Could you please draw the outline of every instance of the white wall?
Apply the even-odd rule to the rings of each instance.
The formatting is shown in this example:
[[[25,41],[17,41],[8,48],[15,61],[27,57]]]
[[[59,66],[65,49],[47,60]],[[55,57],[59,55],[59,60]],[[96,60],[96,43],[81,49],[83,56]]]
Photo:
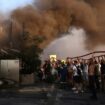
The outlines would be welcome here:
[[[0,63],[0,77],[3,78],[11,79],[15,81],[19,82],[19,68],[20,64],[19,66],[19,60],[1,60]]]

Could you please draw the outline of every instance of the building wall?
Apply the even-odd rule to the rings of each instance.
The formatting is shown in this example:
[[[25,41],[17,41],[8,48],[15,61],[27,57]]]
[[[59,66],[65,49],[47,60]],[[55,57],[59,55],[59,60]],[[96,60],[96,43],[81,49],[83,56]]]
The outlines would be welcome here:
[[[19,60],[1,60],[0,63],[0,78],[5,78],[13,80],[19,82],[19,71],[20,65],[19,64]]]
[[[27,74],[23,75],[25,74],[21,75],[20,76],[21,80],[20,78],[20,84],[23,85],[30,85],[34,84],[35,80],[34,82],[34,73],[31,74]]]

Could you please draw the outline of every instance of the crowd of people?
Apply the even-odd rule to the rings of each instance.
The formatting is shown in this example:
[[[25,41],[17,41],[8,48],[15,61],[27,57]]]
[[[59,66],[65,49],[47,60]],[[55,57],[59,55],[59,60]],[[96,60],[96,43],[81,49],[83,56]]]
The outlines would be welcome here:
[[[89,89],[92,95],[91,98],[96,99],[97,99],[97,92],[104,92],[105,90],[105,59],[97,60],[94,58],[90,58],[89,60],[77,59],[70,59],[69,56],[66,60],[66,62],[62,62],[61,60],[54,61],[46,60],[42,66],[41,67],[39,71],[39,77],[41,81],[46,81],[52,83],[67,83],[68,85],[73,91],[75,93],[85,92],[88,88]]]

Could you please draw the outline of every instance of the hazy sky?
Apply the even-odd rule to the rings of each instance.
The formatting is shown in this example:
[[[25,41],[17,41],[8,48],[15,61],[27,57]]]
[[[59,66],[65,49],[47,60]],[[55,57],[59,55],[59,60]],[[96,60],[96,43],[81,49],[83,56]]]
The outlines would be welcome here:
[[[16,8],[21,6],[25,6],[25,5],[30,3],[34,0],[0,0],[0,11],[4,12],[8,12]]]

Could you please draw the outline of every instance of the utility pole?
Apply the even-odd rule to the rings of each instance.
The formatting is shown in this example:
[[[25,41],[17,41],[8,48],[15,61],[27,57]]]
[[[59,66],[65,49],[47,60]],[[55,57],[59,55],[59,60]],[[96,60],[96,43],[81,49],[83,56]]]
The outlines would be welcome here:
[[[13,25],[12,20],[10,20],[9,25],[9,33],[8,38],[9,36],[9,45],[10,49],[13,48],[13,42],[12,37],[13,29]]]
[[[23,21],[22,26],[22,42],[24,40],[25,36],[25,23]]]

